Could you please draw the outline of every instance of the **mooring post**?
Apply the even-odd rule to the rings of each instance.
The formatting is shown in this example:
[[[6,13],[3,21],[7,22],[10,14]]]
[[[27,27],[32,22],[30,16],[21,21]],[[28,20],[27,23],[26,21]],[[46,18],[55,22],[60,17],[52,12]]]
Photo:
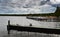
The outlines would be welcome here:
[[[10,34],[10,26],[9,28],[10,24],[10,20],[8,20],[7,31],[8,29],[8,34]]]
[[[10,25],[10,20],[8,20],[8,25]]]

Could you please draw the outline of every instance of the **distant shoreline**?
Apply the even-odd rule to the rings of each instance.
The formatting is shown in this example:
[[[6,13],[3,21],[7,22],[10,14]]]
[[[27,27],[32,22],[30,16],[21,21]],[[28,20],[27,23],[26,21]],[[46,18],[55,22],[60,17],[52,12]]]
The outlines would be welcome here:
[[[60,16],[60,15],[57,14],[57,15],[53,13],[49,13],[51,14],[0,14],[0,16]]]

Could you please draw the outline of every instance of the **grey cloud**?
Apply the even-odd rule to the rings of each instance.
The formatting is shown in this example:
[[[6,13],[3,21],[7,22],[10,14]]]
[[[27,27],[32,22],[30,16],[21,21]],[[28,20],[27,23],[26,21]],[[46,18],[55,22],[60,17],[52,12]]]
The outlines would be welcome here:
[[[26,8],[30,8],[36,6],[36,5],[41,6],[46,4],[50,5],[55,6],[53,3],[52,5],[50,0],[0,0],[0,5],[3,6],[8,6],[13,8],[18,7],[19,8],[23,7]],[[27,1],[27,2],[26,3],[26,1]]]
[[[55,4],[51,4],[51,1],[49,0],[14,0],[16,1],[12,0],[0,0],[0,7],[1,5],[0,10],[1,8],[0,12],[2,9],[2,12],[6,13],[10,12],[8,13],[12,12],[10,13],[23,13],[21,12],[26,13],[29,11],[19,10],[15,10],[12,8],[22,8],[20,7],[29,8],[33,8],[35,6],[39,6],[39,7],[44,5],[47,4],[53,6],[55,6]],[[33,12],[35,11],[30,11]],[[44,11],[46,11],[45,9]],[[48,7],[48,9],[49,9],[49,8]],[[42,12],[42,11],[41,10],[41,12]]]
[[[16,1],[10,0],[0,0],[0,4],[3,6],[7,6],[16,7],[28,7],[26,8],[32,7],[38,5],[42,4],[41,3],[41,0],[29,0],[31,1],[25,0],[14,0]],[[26,3],[26,1],[27,1],[27,2]]]

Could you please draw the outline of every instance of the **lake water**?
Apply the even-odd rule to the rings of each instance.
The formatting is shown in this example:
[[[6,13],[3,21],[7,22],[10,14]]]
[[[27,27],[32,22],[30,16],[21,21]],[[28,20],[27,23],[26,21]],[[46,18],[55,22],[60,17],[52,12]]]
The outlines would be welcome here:
[[[30,23],[32,23],[32,27],[36,27],[49,28],[53,28],[60,29],[60,22],[49,22],[41,21],[37,21],[30,19],[28,19],[24,16],[0,16],[0,37],[8,37],[7,32],[7,30],[8,20],[10,20],[11,25],[15,25],[18,24],[22,26],[29,26]],[[56,35],[54,34],[52,35],[51,33],[51,35],[55,37],[59,36],[60,37],[60,35]],[[40,34],[44,36],[46,36],[44,34],[40,33],[37,34],[40,36]],[[12,34],[14,32],[15,34],[14,33],[15,36],[14,37],[16,36],[15,33],[16,35],[15,31],[11,32]],[[13,34],[10,36],[11,37],[12,37]],[[18,31],[17,34],[19,34]],[[49,36],[47,35],[46,33],[47,37]],[[48,35],[50,36],[50,34]],[[31,33],[30,32],[30,34],[31,34]]]

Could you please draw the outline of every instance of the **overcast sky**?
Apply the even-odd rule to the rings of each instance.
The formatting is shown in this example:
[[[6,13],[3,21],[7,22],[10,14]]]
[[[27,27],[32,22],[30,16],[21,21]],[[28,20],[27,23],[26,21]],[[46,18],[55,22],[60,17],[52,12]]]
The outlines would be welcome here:
[[[0,14],[29,14],[29,13],[33,14],[37,14],[50,13],[54,13],[56,10],[56,6],[60,6],[60,0],[0,0]]]

